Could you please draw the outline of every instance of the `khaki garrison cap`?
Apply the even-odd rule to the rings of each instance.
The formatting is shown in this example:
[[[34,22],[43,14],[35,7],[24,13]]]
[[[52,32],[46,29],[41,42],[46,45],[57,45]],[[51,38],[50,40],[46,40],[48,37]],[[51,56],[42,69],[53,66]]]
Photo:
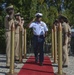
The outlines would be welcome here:
[[[16,16],[20,16],[21,14],[19,12],[14,15]]]
[[[13,7],[13,5],[11,5],[7,7],[6,10],[8,9],[12,9]]]

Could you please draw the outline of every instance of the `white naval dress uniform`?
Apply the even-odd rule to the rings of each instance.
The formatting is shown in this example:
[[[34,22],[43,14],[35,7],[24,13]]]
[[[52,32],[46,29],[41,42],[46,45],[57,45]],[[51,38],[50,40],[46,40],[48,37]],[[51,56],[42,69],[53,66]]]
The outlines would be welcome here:
[[[43,47],[45,36],[45,32],[49,31],[48,30],[47,25],[42,21],[38,22],[34,22],[30,24],[29,28],[32,28],[33,30],[33,35],[34,33],[33,40],[33,45],[35,57],[35,61],[38,62],[38,51],[40,53],[39,58],[39,62],[43,62],[44,60],[44,54]]]

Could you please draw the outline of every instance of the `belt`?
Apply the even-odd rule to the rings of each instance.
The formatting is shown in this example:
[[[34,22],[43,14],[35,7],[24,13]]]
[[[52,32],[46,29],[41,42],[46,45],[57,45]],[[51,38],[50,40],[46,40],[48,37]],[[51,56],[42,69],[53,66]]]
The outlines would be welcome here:
[[[44,35],[35,35],[33,36],[40,37],[44,37]]]
[[[16,33],[14,34],[18,34],[20,33]]]
[[[6,32],[10,32],[12,30],[5,30]]]

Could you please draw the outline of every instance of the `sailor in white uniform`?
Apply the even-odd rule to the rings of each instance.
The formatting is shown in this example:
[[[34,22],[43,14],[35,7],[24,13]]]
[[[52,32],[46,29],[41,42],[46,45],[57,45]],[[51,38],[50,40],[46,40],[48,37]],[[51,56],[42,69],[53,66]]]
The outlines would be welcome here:
[[[33,29],[33,35],[34,33],[33,40],[33,45],[35,57],[35,61],[37,64],[38,60],[38,52],[39,54],[39,62],[42,67],[44,59],[44,54],[43,47],[44,41],[47,34],[48,29],[46,23],[45,23],[42,21],[41,21],[43,14],[41,13],[36,13],[35,16],[36,18],[31,21],[28,26],[28,27]]]

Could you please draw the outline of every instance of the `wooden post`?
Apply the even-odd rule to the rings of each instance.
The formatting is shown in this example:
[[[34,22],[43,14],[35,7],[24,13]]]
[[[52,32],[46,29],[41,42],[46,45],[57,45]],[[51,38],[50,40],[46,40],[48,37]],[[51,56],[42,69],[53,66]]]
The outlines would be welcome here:
[[[62,29],[61,22],[58,28],[58,72],[54,75],[66,75],[66,73],[63,73],[62,66]]]
[[[26,29],[24,29],[24,58],[26,58]]]
[[[54,30],[52,28],[52,54],[51,56],[54,60]]]
[[[19,31],[19,62],[22,63],[22,28],[20,26]]]
[[[61,75],[62,75],[62,27],[60,23],[59,27],[58,31],[59,29],[58,38],[58,73]]]
[[[8,75],[16,75],[18,74],[14,72],[14,41],[15,29],[14,24],[12,24],[11,29],[11,45],[10,58],[10,69],[9,73],[5,74]]]
[[[55,24],[54,27],[54,63],[57,63],[57,30]]]

